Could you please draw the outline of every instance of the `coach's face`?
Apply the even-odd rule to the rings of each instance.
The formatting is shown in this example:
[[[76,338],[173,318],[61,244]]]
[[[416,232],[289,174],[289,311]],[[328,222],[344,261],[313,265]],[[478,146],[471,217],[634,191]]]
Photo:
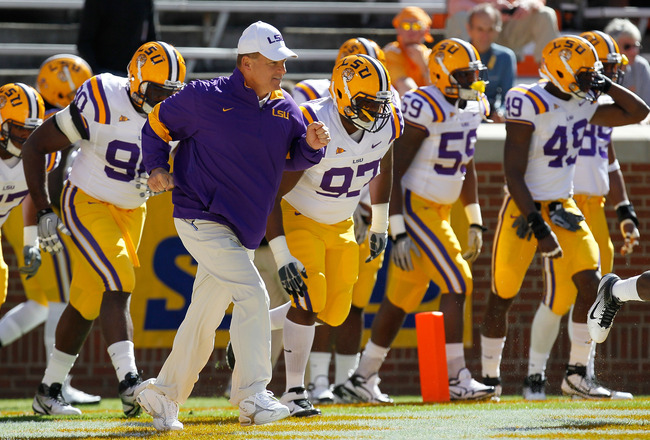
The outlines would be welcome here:
[[[254,54],[243,58],[242,63],[242,71],[247,85],[252,88],[260,99],[272,92],[281,88],[281,82],[286,71],[285,63],[286,59],[275,61],[271,60],[260,54]]]

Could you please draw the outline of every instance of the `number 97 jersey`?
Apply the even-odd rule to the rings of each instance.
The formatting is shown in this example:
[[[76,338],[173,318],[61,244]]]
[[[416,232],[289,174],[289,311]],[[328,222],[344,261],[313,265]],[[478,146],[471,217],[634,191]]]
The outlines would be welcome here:
[[[425,86],[409,92],[402,98],[402,113],[407,124],[425,132],[426,136],[402,180],[403,189],[408,189],[427,199],[440,204],[453,204],[460,195],[468,163],[473,159],[478,128],[483,118],[489,111],[489,105],[485,97],[480,101],[468,101],[464,110],[450,103],[436,86]],[[394,154],[401,154],[397,150]]]
[[[72,166],[69,179],[72,184],[94,198],[107,202],[123,209],[133,209],[142,205],[146,200],[146,193],[141,189],[136,188],[135,178],[148,177],[142,164],[141,141],[141,130],[146,120],[145,116],[138,113],[133,106],[128,95],[128,79],[108,74],[100,74],[87,81],[78,90],[72,104],[55,115],[57,124],[72,143],[79,140],[80,150]]]

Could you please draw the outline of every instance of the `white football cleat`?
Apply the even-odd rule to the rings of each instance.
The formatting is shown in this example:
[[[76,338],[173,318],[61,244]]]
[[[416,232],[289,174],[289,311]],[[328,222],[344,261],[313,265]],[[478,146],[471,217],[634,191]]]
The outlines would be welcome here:
[[[564,394],[573,398],[592,399],[611,399],[611,391],[600,384],[586,374],[586,367],[581,365],[567,365],[566,373],[561,385],[561,389]]]
[[[36,414],[45,415],[81,415],[82,413],[79,409],[72,406],[63,399],[61,392],[62,385],[59,383],[53,383],[49,386],[43,383],[41,383],[33,400],[32,408]]]
[[[101,400],[101,396],[89,394],[75,388],[70,384],[71,380],[71,375],[68,375],[64,381],[62,385],[61,392],[63,397],[66,402],[72,405],[81,404],[98,404]]]
[[[315,378],[314,382],[309,384],[307,388],[308,395],[308,399],[315,404],[330,404],[334,403],[334,396],[330,388],[328,379],[325,375],[320,375]]]
[[[524,400],[531,401],[537,401],[546,400],[545,387],[548,379],[541,374],[538,373],[527,376],[524,381],[523,388],[523,396]]]
[[[178,419],[179,408],[177,403],[164,395],[159,393],[151,388],[146,388],[137,395],[136,399],[140,407],[147,413],[152,416],[154,428],[159,431],[175,431],[183,429],[183,424]]]
[[[321,411],[313,406],[309,400],[305,388],[301,387],[294,387],[285,392],[280,398],[280,402],[285,405],[286,405],[289,410],[292,417],[308,417],[321,415]]]
[[[242,426],[259,425],[274,422],[288,417],[290,414],[289,408],[276,399],[270,391],[266,390],[252,395],[246,398],[239,403],[240,414],[239,421]]]
[[[495,395],[495,388],[492,386],[485,385],[473,379],[470,372],[467,368],[464,368],[459,371],[457,378],[449,379],[449,386],[450,400],[454,401],[459,400],[478,400],[490,398]]]
[[[347,403],[357,403],[361,402],[374,403],[393,403],[393,400],[386,394],[382,393],[379,388],[380,378],[376,372],[367,379],[358,374],[353,374],[344,384],[336,386],[334,391],[338,398]]]
[[[589,310],[587,317],[587,322],[589,333],[593,341],[597,343],[601,343],[605,341],[611,328],[614,319],[622,304],[622,302],[613,296],[612,291],[613,285],[621,279],[613,273],[609,273],[602,277],[599,284],[596,300]]]

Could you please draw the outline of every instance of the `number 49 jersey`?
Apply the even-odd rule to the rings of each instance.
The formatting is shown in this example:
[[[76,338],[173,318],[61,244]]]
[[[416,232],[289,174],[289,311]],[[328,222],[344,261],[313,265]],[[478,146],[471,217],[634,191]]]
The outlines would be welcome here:
[[[69,178],[70,182],[91,196],[124,209],[133,209],[139,207],[146,201],[146,197],[142,196],[143,190],[136,188],[134,179],[140,176],[148,177],[142,164],[141,141],[141,130],[147,118],[135,110],[128,95],[128,79],[109,74],[100,74],[86,81],[78,90],[71,106],[55,114],[57,123],[72,142],[79,140],[80,150],[72,166]],[[79,138],[73,139],[76,132]]]
[[[426,133],[426,137],[402,179],[403,189],[408,189],[427,199],[440,204],[452,204],[457,200],[460,194],[465,176],[467,164],[473,159],[478,128],[483,118],[489,111],[489,105],[485,97],[480,101],[468,101],[464,110],[448,102],[440,90],[434,86],[424,86],[406,93],[402,100],[402,111],[407,124],[420,129]]]
[[[382,129],[375,133],[363,131],[361,139],[357,142],[348,135],[342,123],[336,106],[331,98],[324,98],[306,103],[300,107],[307,124],[320,120],[329,128],[331,139],[325,150],[325,157],[316,165],[306,170],[294,188],[283,198],[302,214],[322,224],[333,224],[343,221],[351,216],[359,202],[362,189],[380,172],[380,161],[389,149],[395,139],[403,133],[403,123],[401,111],[391,103],[392,116]]]
[[[534,129],[529,148],[528,163],[524,178],[533,199],[539,201],[565,199],[573,195],[573,182],[577,157],[583,141],[584,133],[589,121],[597,109],[598,103],[572,98],[567,101],[557,98],[544,89],[546,82],[539,82],[532,85],[519,85],[512,88],[506,93],[506,121],[531,125]]]

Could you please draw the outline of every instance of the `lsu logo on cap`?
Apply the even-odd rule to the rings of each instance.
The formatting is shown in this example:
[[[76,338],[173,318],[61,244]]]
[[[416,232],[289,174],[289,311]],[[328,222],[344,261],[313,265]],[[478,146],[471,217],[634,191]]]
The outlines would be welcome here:
[[[274,43],[283,41],[283,38],[281,34],[276,34],[271,37],[267,37],[267,40],[269,44],[273,44]]]

